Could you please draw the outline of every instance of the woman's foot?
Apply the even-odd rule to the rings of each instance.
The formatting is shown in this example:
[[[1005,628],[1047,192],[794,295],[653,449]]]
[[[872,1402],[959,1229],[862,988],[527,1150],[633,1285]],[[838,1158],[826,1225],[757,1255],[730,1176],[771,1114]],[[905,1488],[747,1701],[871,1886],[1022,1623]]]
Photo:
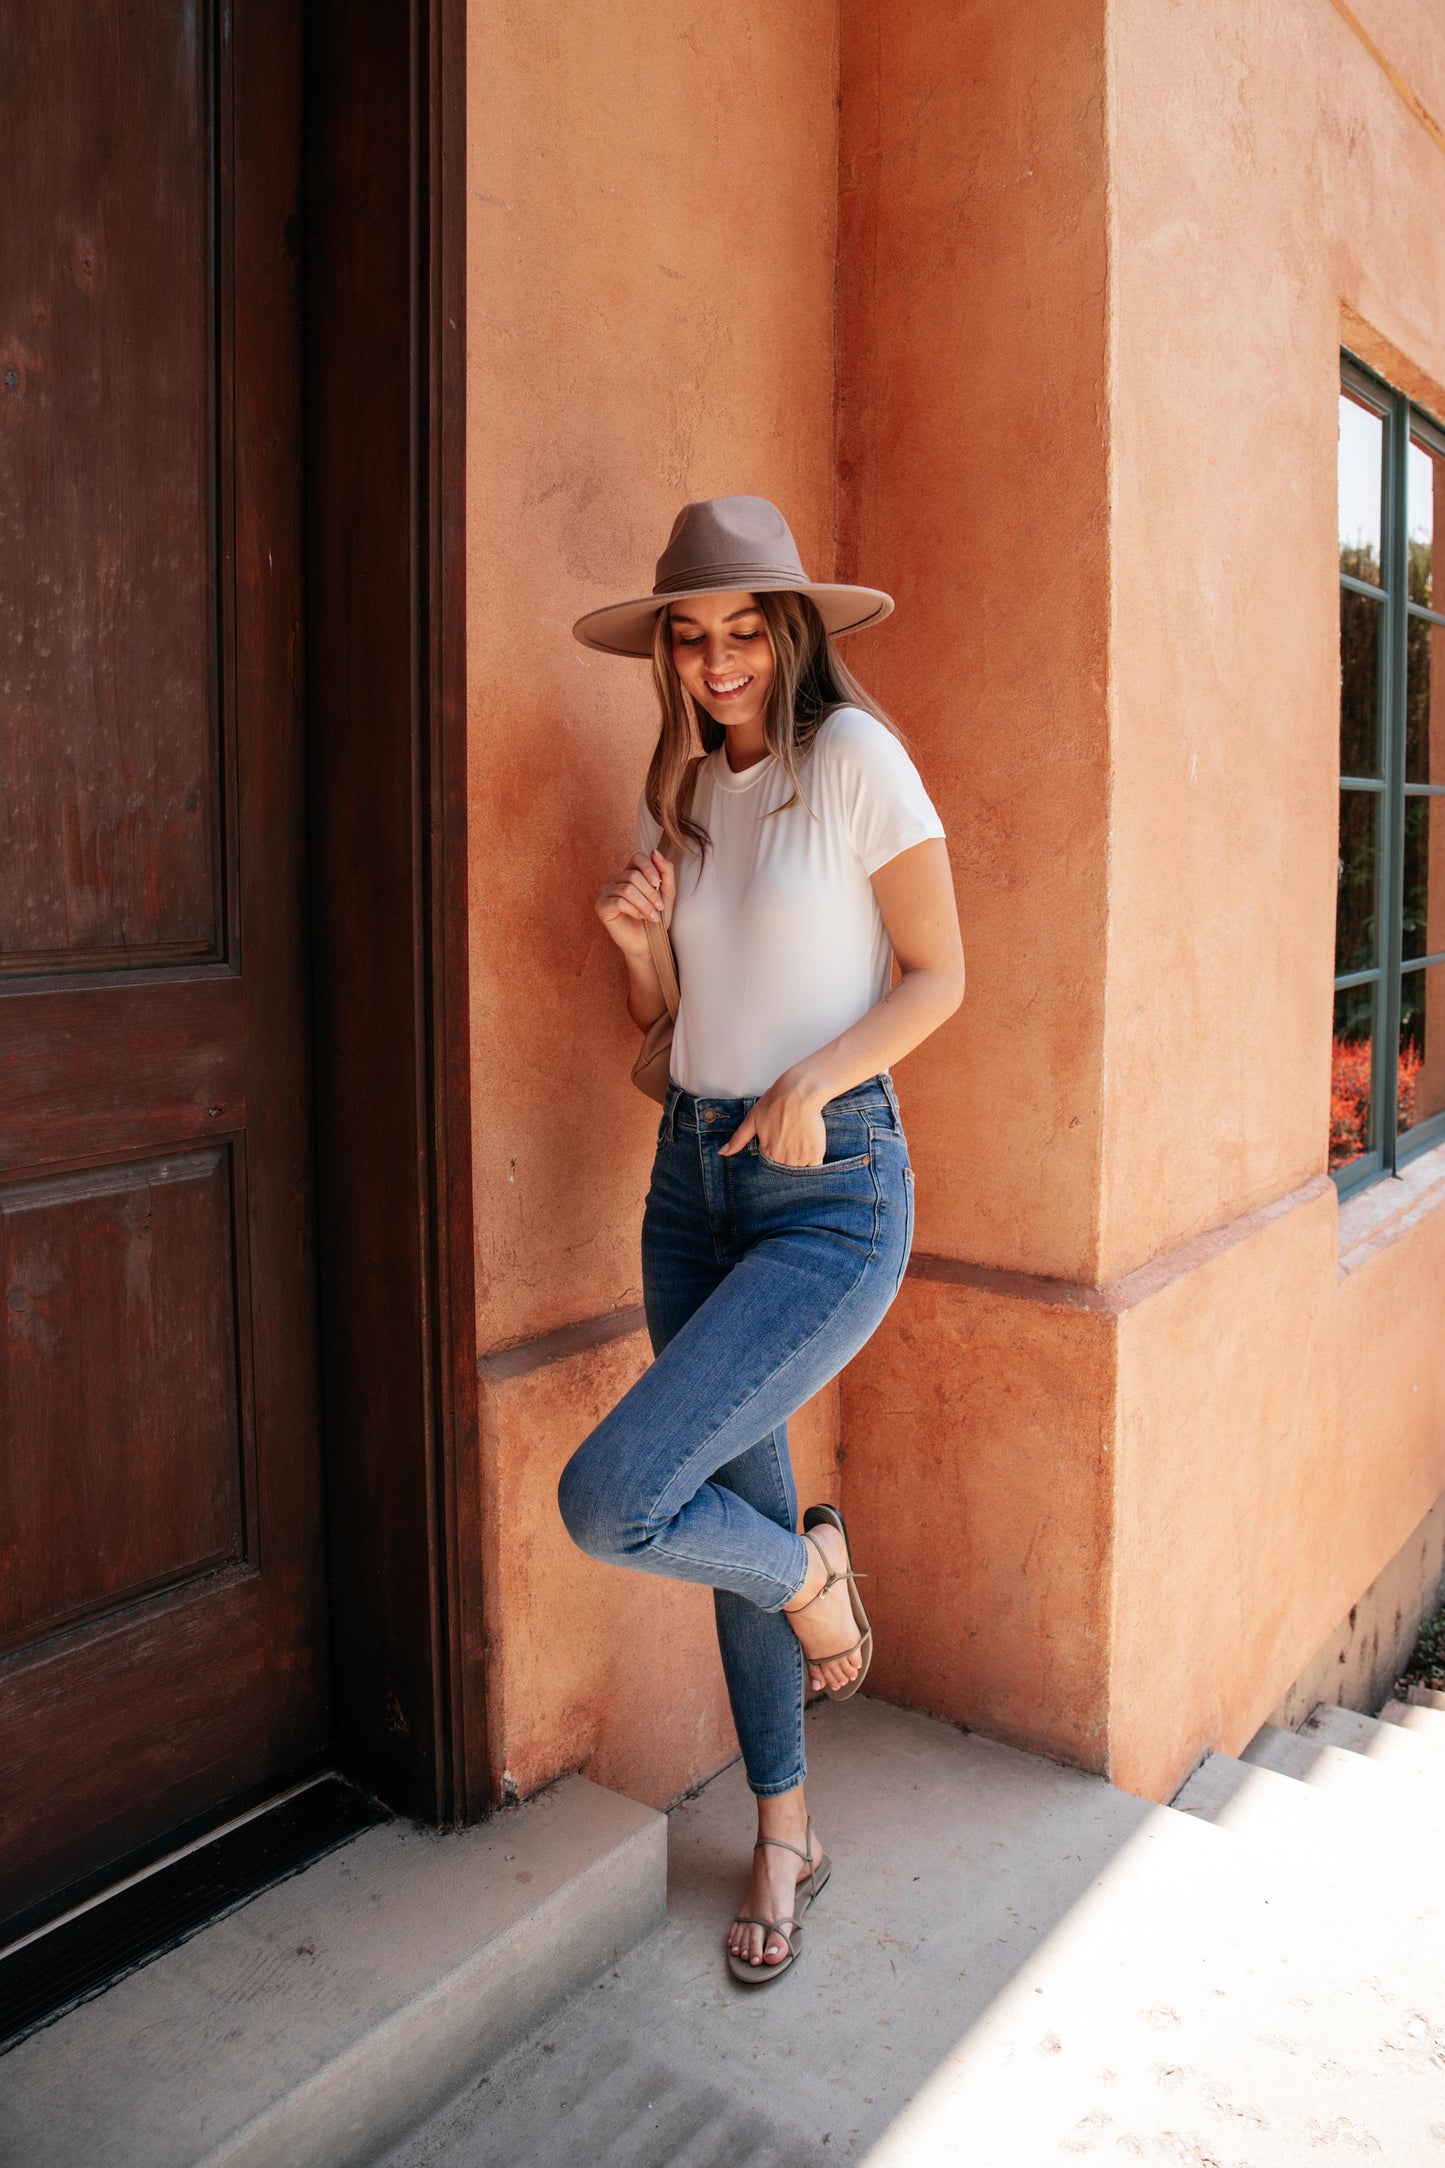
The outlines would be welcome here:
[[[760,1801],[759,1828],[762,1835],[782,1842],[760,1842],[754,1851],[751,1876],[738,1912],[750,1921],[734,1920],[727,1935],[727,1950],[753,1965],[774,1966],[788,1957],[788,1946],[780,1936],[755,1923],[758,1919],[788,1922],[798,1917],[799,1881],[804,1884],[802,1899],[807,1902],[808,1823],[800,1789],[780,1802]],[[811,1859],[814,1867],[823,1860],[823,1848],[814,1831],[811,1842]],[[783,1843],[796,1847],[796,1851],[782,1849]]]
[[[840,1530],[825,1521],[807,1533],[810,1559],[809,1575],[790,1604],[783,1608],[807,1657],[810,1690],[839,1689],[856,1677],[862,1668],[862,1654],[835,1655],[839,1651],[848,1651],[860,1638],[845,1572],[848,1562],[847,1541]],[[841,1575],[832,1588],[820,1596],[830,1571]]]

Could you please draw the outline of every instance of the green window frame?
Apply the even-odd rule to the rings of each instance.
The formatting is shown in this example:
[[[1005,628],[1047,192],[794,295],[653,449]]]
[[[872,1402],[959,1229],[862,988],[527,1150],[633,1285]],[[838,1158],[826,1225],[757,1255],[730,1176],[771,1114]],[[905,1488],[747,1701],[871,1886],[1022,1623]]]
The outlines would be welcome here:
[[[1445,428],[1351,354],[1341,366],[1339,509],[1340,567],[1340,816],[1329,1167],[1342,1196],[1394,1172],[1445,1135]]]

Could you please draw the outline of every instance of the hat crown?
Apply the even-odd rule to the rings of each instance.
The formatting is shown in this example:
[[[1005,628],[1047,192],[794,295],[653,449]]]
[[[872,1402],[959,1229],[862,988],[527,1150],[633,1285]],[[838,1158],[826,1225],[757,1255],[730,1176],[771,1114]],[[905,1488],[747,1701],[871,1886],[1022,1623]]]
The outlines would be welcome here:
[[[768,500],[749,494],[688,501],[677,515],[665,549],[657,562],[654,594],[670,593],[704,583],[747,590],[756,576],[772,583],[808,585],[794,537],[780,510]]]

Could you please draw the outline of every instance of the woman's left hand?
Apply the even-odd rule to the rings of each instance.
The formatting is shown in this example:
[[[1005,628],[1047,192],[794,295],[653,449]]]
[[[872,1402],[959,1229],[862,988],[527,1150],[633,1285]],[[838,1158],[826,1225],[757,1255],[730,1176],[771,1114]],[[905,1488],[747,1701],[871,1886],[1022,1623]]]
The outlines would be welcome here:
[[[821,1100],[816,1090],[786,1071],[756,1102],[720,1150],[720,1156],[734,1156],[756,1136],[761,1152],[769,1159],[791,1166],[819,1166],[826,1158],[827,1138]]]

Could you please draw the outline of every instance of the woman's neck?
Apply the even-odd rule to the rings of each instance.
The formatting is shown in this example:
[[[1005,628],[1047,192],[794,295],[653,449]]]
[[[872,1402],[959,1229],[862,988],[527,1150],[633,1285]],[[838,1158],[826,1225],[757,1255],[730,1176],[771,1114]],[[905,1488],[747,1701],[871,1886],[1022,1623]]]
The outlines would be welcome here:
[[[728,726],[723,748],[727,764],[733,773],[743,772],[767,756],[768,748],[760,723],[744,737],[740,726]]]

